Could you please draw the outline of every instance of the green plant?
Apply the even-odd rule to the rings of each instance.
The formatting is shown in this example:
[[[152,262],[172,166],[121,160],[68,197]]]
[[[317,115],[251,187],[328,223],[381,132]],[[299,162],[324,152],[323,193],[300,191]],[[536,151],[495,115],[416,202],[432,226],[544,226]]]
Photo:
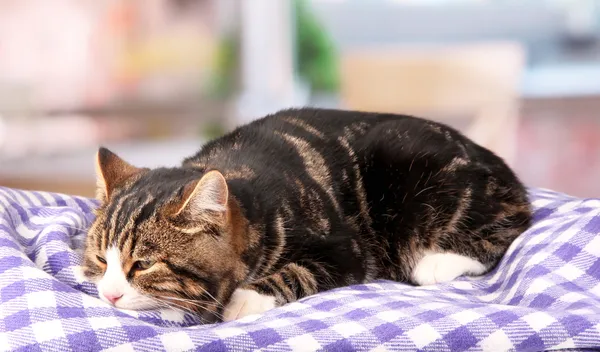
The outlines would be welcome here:
[[[294,6],[295,40],[296,68],[300,77],[307,81],[314,92],[334,92],[338,89],[339,83],[338,61],[337,52],[333,43],[327,32],[311,10],[310,5],[306,0],[292,0]],[[236,90],[237,75],[239,64],[239,37],[231,33],[224,36],[218,48],[214,73],[212,79],[210,91],[213,96],[221,98],[230,96]]]
[[[305,0],[294,0],[296,21],[296,44],[297,68],[300,76],[308,81],[313,91],[332,92],[338,90],[339,82],[338,59],[334,44],[328,34],[310,8],[309,3]]]
[[[233,33],[229,33],[222,38],[217,49],[214,72],[212,78],[210,89],[211,95],[216,98],[225,98],[231,95],[235,90],[237,78],[237,73],[239,62],[239,37]]]
[[[224,135],[227,131],[227,130],[223,124],[219,122],[213,121],[215,122],[209,122],[202,125],[201,129],[201,133],[202,137],[206,139],[208,141],[218,138]]]

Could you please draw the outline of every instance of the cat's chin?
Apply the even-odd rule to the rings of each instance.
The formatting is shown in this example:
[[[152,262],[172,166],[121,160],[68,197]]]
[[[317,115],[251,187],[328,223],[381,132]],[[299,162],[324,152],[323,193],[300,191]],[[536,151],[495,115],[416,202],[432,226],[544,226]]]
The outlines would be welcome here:
[[[159,303],[145,296],[140,295],[138,296],[129,298],[127,297],[123,297],[113,305],[115,308],[139,311],[154,309],[163,308]]]

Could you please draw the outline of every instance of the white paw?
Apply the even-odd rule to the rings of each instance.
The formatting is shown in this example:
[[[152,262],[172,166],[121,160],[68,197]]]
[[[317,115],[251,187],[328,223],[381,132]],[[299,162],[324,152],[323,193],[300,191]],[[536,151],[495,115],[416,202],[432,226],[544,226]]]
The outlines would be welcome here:
[[[431,285],[451,281],[460,276],[465,274],[476,275],[480,275],[486,271],[485,265],[471,258],[452,253],[426,253],[414,268],[412,276],[413,281],[419,285]]]
[[[229,303],[224,311],[224,321],[231,321],[255,314],[260,314],[276,307],[275,297],[261,294],[253,290],[243,289],[236,289],[233,294]]]

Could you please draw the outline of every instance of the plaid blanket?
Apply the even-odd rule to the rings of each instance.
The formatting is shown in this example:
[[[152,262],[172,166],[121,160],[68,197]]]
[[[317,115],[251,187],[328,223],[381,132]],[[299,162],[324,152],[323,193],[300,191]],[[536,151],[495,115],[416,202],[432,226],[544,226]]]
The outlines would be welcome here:
[[[544,190],[531,190],[531,198],[535,208],[535,225],[514,243],[498,267],[483,278],[460,278],[453,282],[429,287],[417,287],[385,281],[332,290],[268,312],[261,316],[250,316],[238,321],[223,324],[201,325],[195,316],[169,311],[132,312],[112,308],[99,300],[94,285],[84,281],[79,273],[85,230],[93,219],[92,209],[97,204],[92,200],[55,194],[22,191],[0,188],[0,350],[21,351],[81,351],[114,350],[123,351],[250,350],[273,351],[388,351],[393,350],[468,351],[529,351],[549,349],[579,349],[600,347],[600,235],[600,199],[578,199]]]

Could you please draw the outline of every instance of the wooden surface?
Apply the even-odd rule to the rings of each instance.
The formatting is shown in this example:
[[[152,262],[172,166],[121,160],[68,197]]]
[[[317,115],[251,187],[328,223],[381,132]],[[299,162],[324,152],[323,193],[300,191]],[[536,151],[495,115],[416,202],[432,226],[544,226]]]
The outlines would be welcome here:
[[[0,160],[0,185],[20,189],[37,190],[93,197],[95,193],[95,155],[98,148],[92,147],[56,155],[45,155],[32,156],[15,160]],[[200,139],[174,139],[159,141],[144,141],[124,143],[112,143],[105,146],[129,162],[140,167],[171,167],[180,165],[183,159],[196,153],[203,143]]]
[[[521,45],[510,42],[500,42],[449,46],[434,46],[357,48],[343,53],[341,59],[341,93],[343,104],[352,109],[410,114],[420,116],[464,115],[473,117],[463,132],[477,142],[489,148],[501,156],[510,164],[514,163],[518,115],[518,91],[525,64],[525,54]]]
[[[43,179],[40,177],[7,178],[0,177],[0,186],[18,189],[41,191],[66,194],[71,195],[75,195],[92,198],[95,196],[95,182],[76,179]]]

